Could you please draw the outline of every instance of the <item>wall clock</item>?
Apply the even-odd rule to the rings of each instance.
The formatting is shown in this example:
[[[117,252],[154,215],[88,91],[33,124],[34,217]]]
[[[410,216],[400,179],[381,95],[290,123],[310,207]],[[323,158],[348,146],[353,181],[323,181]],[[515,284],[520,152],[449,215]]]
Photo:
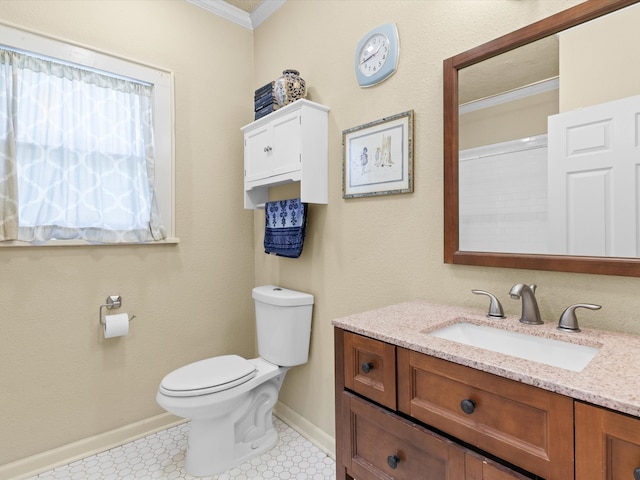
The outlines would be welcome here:
[[[355,62],[355,71],[358,82],[361,87],[368,87],[381,82],[393,74],[397,68],[399,56],[399,38],[397,29],[394,23],[390,23],[379,26],[367,33],[360,41],[356,49]]]

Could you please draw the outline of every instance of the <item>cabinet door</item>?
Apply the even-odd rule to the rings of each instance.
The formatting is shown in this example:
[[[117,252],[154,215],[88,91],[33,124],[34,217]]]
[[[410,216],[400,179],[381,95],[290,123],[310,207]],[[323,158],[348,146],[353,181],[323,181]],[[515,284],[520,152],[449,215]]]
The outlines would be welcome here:
[[[271,164],[271,158],[273,150],[271,139],[271,131],[268,123],[245,134],[245,147],[244,151],[245,173],[245,181],[250,181],[263,178],[270,176]]]
[[[575,407],[576,463],[576,479],[583,480],[640,480],[640,419],[613,412],[602,408],[576,402]]]
[[[349,412],[349,425],[345,425],[343,431],[349,452],[347,467],[349,474],[358,480],[414,480],[427,478],[431,480],[464,480],[464,450],[455,444],[413,423],[400,418],[382,408],[344,391],[342,404]]]
[[[300,111],[295,112],[276,119],[271,122],[272,134],[272,144],[273,150],[271,151],[272,167],[271,175],[277,175],[294,171],[299,170],[301,162],[301,120]]]

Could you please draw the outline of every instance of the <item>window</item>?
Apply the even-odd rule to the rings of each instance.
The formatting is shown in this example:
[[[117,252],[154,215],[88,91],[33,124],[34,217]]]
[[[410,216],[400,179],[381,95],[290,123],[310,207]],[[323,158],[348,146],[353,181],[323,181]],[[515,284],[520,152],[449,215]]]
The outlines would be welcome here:
[[[172,78],[169,73],[9,28],[0,25],[0,107],[0,241],[18,240],[33,243],[79,239],[94,243],[124,243],[157,241],[173,237]]]

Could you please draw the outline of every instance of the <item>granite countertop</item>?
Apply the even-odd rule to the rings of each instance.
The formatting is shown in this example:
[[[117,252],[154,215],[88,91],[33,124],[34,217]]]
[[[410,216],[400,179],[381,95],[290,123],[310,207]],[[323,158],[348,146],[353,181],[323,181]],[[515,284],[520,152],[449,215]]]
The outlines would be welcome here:
[[[487,372],[632,415],[640,417],[640,336],[583,328],[581,333],[562,332],[556,329],[557,322],[548,322],[543,325],[526,325],[519,322],[519,316],[508,316],[504,319],[494,319],[486,317],[486,312],[468,308],[434,304],[424,301],[417,300],[338,318],[331,323],[336,327]],[[490,326],[599,348],[599,352],[581,372],[571,371],[430,336],[430,332],[462,320],[471,323]]]

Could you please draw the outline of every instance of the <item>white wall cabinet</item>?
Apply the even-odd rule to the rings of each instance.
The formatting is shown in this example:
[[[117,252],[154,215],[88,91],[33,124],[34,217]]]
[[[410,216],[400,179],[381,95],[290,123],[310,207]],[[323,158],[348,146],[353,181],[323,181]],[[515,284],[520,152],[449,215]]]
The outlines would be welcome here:
[[[292,182],[300,182],[300,193],[302,202],[328,204],[328,107],[307,100],[301,99],[243,127],[244,139],[244,207],[248,209],[260,208],[268,199],[269,187]]]

